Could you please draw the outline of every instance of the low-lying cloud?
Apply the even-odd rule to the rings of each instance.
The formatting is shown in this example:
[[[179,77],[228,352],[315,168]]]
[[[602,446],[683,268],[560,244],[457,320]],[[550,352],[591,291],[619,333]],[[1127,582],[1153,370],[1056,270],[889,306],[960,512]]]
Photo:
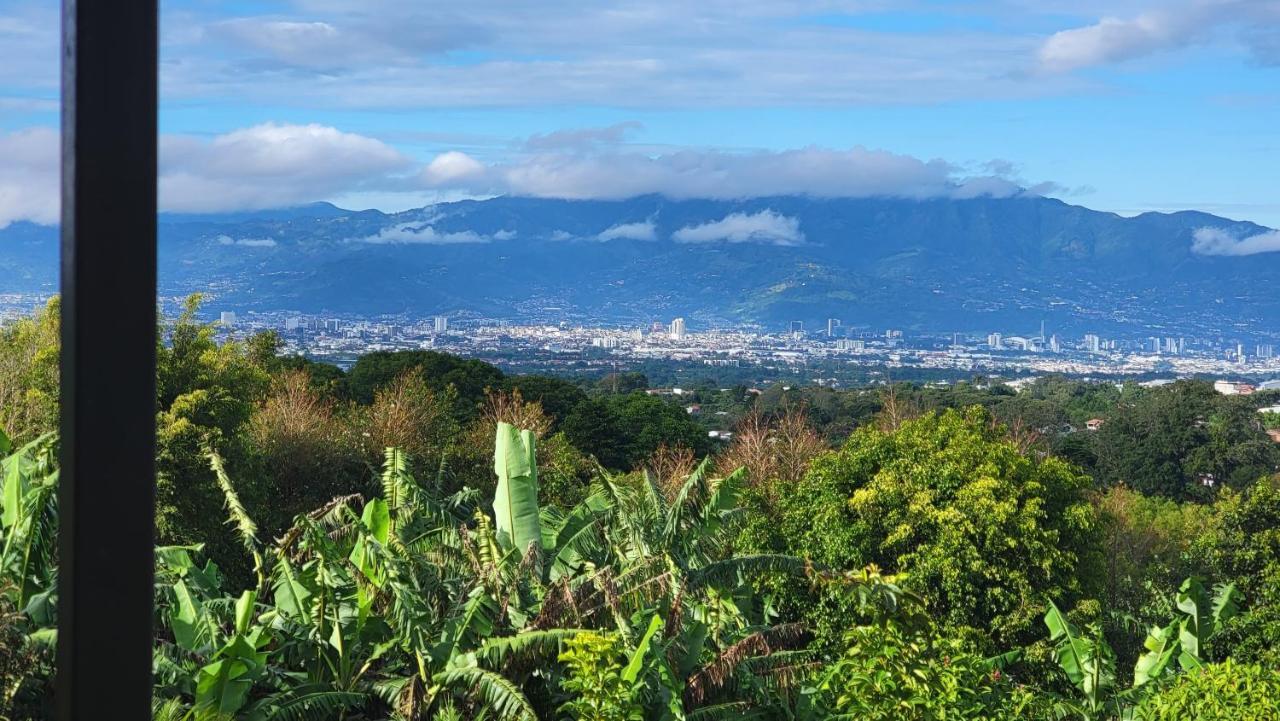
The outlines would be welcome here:
[[[1008,197],[1061,190],[1053,183],[1029,184],[1016,177],[1016,166],[1004,160],[969,167],[858,146],[846,150],[812,147],[791,150],[740,152],[711,149],[670,150],[656,154],[626,147],[620,140],[635,124],[548,134],[513,149],[508,159],[486,162],[458,150],[441,153],[423,165],[379,139],[316,124],[266,123],[206,138],[182,135],[160,137],[159,204],[161,211],[203,213],[280,208],[345,197],[388,196],[416,199],[479,197],[501,194],[541,198],[618,200],[653,193],[676,199],[701,198],[731,200],[767,196],[949,198]],[[0,135],[0,227],[16,220],[56,223],[59,206],[59,136],[53,128],[34,128]],[[652,221],[622,223],[598,233],[598,239],[656,239]],[[398,231],[381,240],[389,242],[484,242],[440,233]]]
[[[802,244],[805,239],[798,219],[780,214],[772,210],[765,210],[752,214],[734,213],[716,221],[683,227],[672,234],[672,240],[683,243],[704,243],[717,242],[740,243],[754,243],[790,246]]]
[[[997,175],[966,176],[960,167],[939,159],[925,161],[911,156],[857,146],[846,150],[813,147],[791,150],[736,153],[717,150],[683,150],[657,155],[621,151],[536,153],[488,165],[454,150],[434,158],[422,173],[422,181],[428,188],[458,188],[474,192],[574,199],[618,199],[654,193],[674,198],[734,199],[752,197],[801,194],[819,197],[857,197],[888,196],[917,198],[936,197],[1012,196],[1024,192],[1017,182]]]
[[[266,238],[235,238],[225,235],[220,235],[215,239],[220,245],[259,248],[274,247],[278,244],[274,239]]]
[[[362,243],[385,245],[410,245],[414,244],[437,245],[482,243],[490,242],[495,237],[482,235],[470,230],[451,232],[443,232],[436,230],[433,226],[420,223],[402,223],[382,229],[378,234],[358,239]],[[506,237],[507,230],[498,232]]]
[[[642,222],[628,223],[615,225],[603,231],[597,235],[597,239],[602,241],[619,240],[632,240],[651,241],[657,239],[655,223],[651,220]]]
[[[1203,255],[1226,256],[1243,256],[1280,251],[1280,230],[1272,230],[1241,238],[1223,229],[1207,227],[1195,230],[1193,238],[1192,252]]]

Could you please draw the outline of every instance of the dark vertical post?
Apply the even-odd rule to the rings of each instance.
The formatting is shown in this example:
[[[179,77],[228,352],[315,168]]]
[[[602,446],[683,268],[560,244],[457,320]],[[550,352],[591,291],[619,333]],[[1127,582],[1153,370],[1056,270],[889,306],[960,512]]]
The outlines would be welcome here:
[[[105,718],[140,721],[150,718],[153,589],[156,281],[157,0],[63,0],[62,153],[62,296],[60,552],[57,717],[63,721]]]

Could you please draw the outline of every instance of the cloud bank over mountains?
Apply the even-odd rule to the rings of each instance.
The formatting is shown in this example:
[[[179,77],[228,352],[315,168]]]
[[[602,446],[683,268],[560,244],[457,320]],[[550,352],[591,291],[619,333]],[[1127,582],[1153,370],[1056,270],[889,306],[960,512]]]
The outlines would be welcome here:
[[[317,124],[266,123],[207,138],[167,134],[160,138],[159,207],[168,212],[218,212],[286,207],[363,192],[420,193],[424,205],[434,192],[575,199],[617,199],[656,193],[673,198],[729,199],[778,195],[807,195],[817,197],[1005,197],[1027,192],[1007,161],[992,161],[972,172],[957,164],[857,146],[846,150],[811,147],[793,150],[734,152],[712,149],[678,149],[652,154],[618,145],[621,134],[613,128],[571,130],[532,138],[525,144],[534,150],[488,164],[459,151],[447,151],[422,165],[382,140]],[[0,227],[18,219],[47,224],[57,221],[59,203],[58,134],[48,129],[34,128],[0,136]],[[420,230],[400,229],[378,242],[478,242],[473,239],[433,237]],[[648,238],[654,229],[642,223],[607,229],[600,238]]]
[[[684,149],[655,155],[610,148],[585,152],[541,152],[488,164],[456,151],[445,152],[428,163],[419,176],[424,187],[438,189],[461,189],[480,194],[499,194],[572,199],[617,199],[655,193],[675,198],[706,198],[721,199],[800,194],[818,197],[974,197],[984,195],[1005,197],[1023,193],[1023,187],[1013,179],[992,174],[969,175],[959,166],[940,159],[923,160],[907,155],[857,146],[846,150],[813,147],[780,151],[730,152],[718,150]]]
[[[1201,255],[1222,256],[1245,256],[1280,251],[1280,230],[1273,230],[1241,238],[1221,229],[1208,227],[1195,230],[1192,251]]]

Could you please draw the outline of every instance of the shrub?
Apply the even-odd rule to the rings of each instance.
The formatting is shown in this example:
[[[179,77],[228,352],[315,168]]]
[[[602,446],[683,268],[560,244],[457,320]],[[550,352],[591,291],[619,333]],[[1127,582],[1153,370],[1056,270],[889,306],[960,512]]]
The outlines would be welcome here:
[[[1205,558],[1216,576],[1236,580],[1249,602],[1248,610],[1229,623],[1222,646],[1229,654],[1237,658],[1248,658],[1272,666],[1280,665],[1280,480],[1272,478],[1258,481],[1241,493],[1225,492],[1216,505],[1219,520],[1197,540],[1193,552]]]
[[[586,632],[566,641],[566,649],[558,658],[565,666],[567,674],[561,681],[561,688],[573,697],[560,708],[570,718],[579,721],[638,721],[643,718],[643,707],[635,701],[632,686],[623,677],[623,649],[620,639],[614,634]]]
[[[1241,664],[1228,659],[1222,663],[1207,666],[1200,670],[1183,674],[1172,684],[1153,695],[1140,707],[1139,718],[1150,721],[1280,721],[1280,672],[1253,664]]]
[[[846,635],[847,648],[841,659],[827,671],[820,687],[829,708],[840,716],[873,721],[918,721],[978,719],[997,721],[1031,718],[1037,715],[1032,695],[1013,685],[993,663],[976,654],[964,641],[929,624],[914,628],[892,621],[881,624],[857,627]]]
[[[1101,560],[1097,550],[1097,518],[1085,495],[1091,481],[1060,459],[1039,457],[1021,451],[983,409],[974,407],[962,413],[950,410],[903,422],[895,432],[866,427],[856,431],[841,450],[818,457],[800,484],[781,498],[780,530],[790,553],[806,556],[821,564],[850,570],[872,562],[892,573],[906,573],[906,586],[926,595],[932,612],[947,626],[990,630],[992,649],[1013,647],[1034,637],[1044,597],[1073,602],[1099,591]]]
[[[60,299],[55,297],[49,301],[45,309],[0,329],[0,430],[6,433],[18,446],[58,427]]]

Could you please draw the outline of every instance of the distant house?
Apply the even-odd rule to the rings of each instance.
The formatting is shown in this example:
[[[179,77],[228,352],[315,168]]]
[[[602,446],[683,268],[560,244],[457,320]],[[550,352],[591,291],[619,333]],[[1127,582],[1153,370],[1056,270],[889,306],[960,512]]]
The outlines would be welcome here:
[[[1106,420],[1099,418],[1093,418],[1086,421],[1085,426],[1088,431],[1098,431],[1104,424]]]
[[[1219,380],[1214,382],[1214,390],[1224,395],[1251,395],[1256,391],[1256,387],[1248,383],[1240,383],[1224,380]]]
[[[1266,431],[1270,438],[1276,443],[1280,443],[1280,428],[1271,428]]]
[[[686,407],[685,409],[687,414],[692,415],[699,415],[702,410],[701,406],[697,404],[693,404]]]

